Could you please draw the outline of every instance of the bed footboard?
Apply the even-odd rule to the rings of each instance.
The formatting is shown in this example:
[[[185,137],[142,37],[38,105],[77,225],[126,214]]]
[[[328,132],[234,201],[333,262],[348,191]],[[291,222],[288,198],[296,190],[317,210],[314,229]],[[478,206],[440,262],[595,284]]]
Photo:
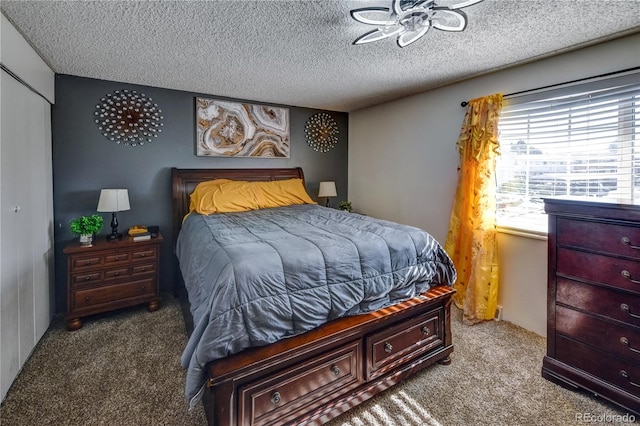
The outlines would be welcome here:
[[[453,349],[450,326],[450,311],[451,297],[455,290],[446,286],[437,286],[420,296],[372,313],[335,320],[309,332],[263,347],[251,349],[208,364],[209,379],[203,401],[209,424],[222,425],[322,424],[436,362],[448,365]]]

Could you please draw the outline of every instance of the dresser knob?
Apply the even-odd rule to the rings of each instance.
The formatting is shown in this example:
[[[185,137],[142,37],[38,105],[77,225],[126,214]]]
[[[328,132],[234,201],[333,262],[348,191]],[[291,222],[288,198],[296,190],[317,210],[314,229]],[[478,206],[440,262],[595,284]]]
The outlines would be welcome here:
[[[118,276],[121,274],[119,272],[115,272],[114,275],[114,276]]]
[[[629,344],[629,340],[626,337],[622,336],[624,337],[620,337],[620,343],[628,347],[629,350],[636,353],[640,353],[640,350],[634,348]]]
[[[86,263],[86,265],[90,265],[93,263],[90,261],[86,261],[85,265]]]
[[[274,392],[271,397],[271,402],[274,404],[279,404],[281,401],[281,396],[279,392]]]
[[[640,388],[640,384],[636,383],[631,380],[630,376],[625,370],[621,370],[620,372],[620,376],[624,378],[633,386],[638,387]]]
[[[631,273],[630,272],[626,270],[622,270],[621,273],[622,276],[627,279],[631,282],[636,284],[640,284],[640,281],[632,279],[631,277]]]
[[[426,335],[430,334],[430,330],[429,327],[425,326],[423,327],[422,328],[422,333],[426,334]]]
[[[85,299],[85,301],[89,301],[90,300],[90,296],[86,296]]]
[[[338,366],[336,365],[334,365],[331,367],[331,371],[335,374],[333,375],[339,376],[340,374],[340,370]]]
[[[621,238],[621,243],[626,245],[630,248],[638,250],[639,248],[640,250],[640,246],[637,246],[631,245],[630,239],[626,236]]]
[[[640,315],[635,314],[630,311],[630,307],[627,304],[623,303],[620,306],[621,310],[622,310],[632,317],[640,319]]]
[[[89,277],[88,275],[86,278],[85,276],[85,281],[90,281],[91,279],[90,275]]]
[[[389,343],[385,343],[384,347],[384,351],[388,353],[391,353],[393,349],[393,346]]]

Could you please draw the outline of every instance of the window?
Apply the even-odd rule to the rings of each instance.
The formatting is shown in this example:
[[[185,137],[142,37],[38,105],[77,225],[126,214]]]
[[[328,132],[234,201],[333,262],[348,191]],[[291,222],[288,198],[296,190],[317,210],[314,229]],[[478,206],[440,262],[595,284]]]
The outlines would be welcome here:
[[[555,89],[542,91],[512,98],[506,98],[499,124],[499,136],[501,151],[497,166],[497,226],[521,230],[547,233],[547,217],[544,213],[543,197],[566,196],[614,202],[623,199],[640,201],[640,71],[623,75]]]

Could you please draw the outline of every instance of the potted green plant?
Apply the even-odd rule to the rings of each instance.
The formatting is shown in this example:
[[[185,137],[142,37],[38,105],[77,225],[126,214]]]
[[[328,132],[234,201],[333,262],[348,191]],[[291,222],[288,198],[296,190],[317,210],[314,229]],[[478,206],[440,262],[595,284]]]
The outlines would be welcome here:
[[[341,210],[345,211],[352,212],[352,207],[351,202],[347,201],[341,201],[339,204],[338,209]]]
[[[70,223],[70,228],[73,234],[79,235],[80,243],[84,246],[91,246],[95,235],[102,229],[104,222],[103,218],[97,214],[89,216],[82,216],[79,218],[73,219]]]

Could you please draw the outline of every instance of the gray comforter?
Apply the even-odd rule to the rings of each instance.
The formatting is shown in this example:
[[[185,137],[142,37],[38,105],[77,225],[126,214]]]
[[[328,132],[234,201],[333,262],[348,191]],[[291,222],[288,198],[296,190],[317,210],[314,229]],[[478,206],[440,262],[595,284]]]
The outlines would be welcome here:
[[[176,251],[189,297],[195,327],[182,357],[182,366],[187,369],[186,398],[194,403],[206,379],[205,365],[209,362],[241,351],[245,348],[264,345],[305,332],[335,318],[368,312],[408,299],[428,290],[431,285],[454,283],[456,273],[451,260],[433,237],[417,228],[314,205],[297,205],[286,207],[206,216],[190,214],[184,222],[178,239]]]

